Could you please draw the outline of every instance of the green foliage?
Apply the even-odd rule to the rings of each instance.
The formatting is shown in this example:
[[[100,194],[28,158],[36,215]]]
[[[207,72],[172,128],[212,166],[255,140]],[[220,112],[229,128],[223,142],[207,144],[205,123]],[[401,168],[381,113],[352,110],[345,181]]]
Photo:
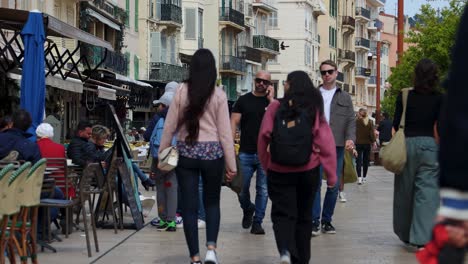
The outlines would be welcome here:
[[[413,31],[408,32],[405,42],[409,43],[410,47],[403,55],[398,66],[392,69],[392,74],[388,80],[393,87],[386,92],[385,98],[382,101],[382,110],[393,116],[395,105],[396,97],[402,88],[411,87],[413,82],[413,74],[415,66],[421,59],[426,58],[432,59],[439,67],[441,81],[445,79],[451,63],[450,53],[454,42],[456,33],[464,7],[467,3],[461,3],[460,1],[452,0],[449,7],[444,8],[440,11],[433,8],[428,4],[421,7],[420,12],[416,17],[417,23]]]

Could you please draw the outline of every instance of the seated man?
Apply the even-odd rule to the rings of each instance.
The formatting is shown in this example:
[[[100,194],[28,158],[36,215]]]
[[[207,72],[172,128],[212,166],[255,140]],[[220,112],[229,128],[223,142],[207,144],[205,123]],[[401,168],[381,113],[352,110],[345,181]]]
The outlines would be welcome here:
[[[12,117],[13,126],[0,134],[0,159],[6,157],[10,152],[14,150],[18,152],[19,154],[17,159],[34,163],[41,159],[41,154],[38,145],[34,142],[30,141],[28,138],[33,136],[25,131],[30,127],[32,123],[32,119],[30,113],[22,109],[15,112]]]
[[[95,150],[93,149],[93,145],[88,142],[91,137],[92,131],[92,125],[87,121],[80,121],[77,127],[77,130],[75,135],[72,139],[69,145],[67,150],[67,154],[68,158],[72,159],[73,163],[82,167],[85,167],[89,162],[94,160],[93,155],[95,154]]]

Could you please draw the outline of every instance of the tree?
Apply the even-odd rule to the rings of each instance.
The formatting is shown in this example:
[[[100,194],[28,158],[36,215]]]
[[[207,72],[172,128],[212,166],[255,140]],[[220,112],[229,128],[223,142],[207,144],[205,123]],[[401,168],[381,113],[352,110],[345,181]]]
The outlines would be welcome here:
[[[466,4],[456,0],[452,0],[449,6],[440,10],[433,9],[429,4],[421,6],[420,12],[416,17],[416,25],[414,29],[409,32],[405,41],[411,46],[403,54],[400,64],[393,68],[389,81],[392,87],[387,91],[382,102],[382,110],[392,115],[394,114],[395,104],[396,98],[402,88],[411,87],[412,83],[414,68],[419,61],[424,58],[428,58],[432,60],[439,66],[440,74],[440,79],[444,80],[450,66],[450,53],[455,40],[456,33],[462,13]]]

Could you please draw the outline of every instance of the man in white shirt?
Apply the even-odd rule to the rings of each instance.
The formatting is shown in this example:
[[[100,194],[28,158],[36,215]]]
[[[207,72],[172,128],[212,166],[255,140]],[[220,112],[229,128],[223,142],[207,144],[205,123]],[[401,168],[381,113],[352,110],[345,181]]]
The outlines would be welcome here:
[[[321,63],[320,70],[322,76],[323,84],[320,89],[324,102],[324,111],[325,117],[331,128],[335,139],[337,158],[337,174],[338,180],[336,184],[333,188],[328,188],[324,200],[323,209],[321,212],[320,186],[314,200],[313,213],[312,211],[313,227],[312,235],[316,236],[320,234],[320,228],[323,233],[331,234],[335,234],[336,230],[331,223],[338,195],[339,183],[342,173],[343,167],[344,151],[354,149],[355,133],[356,131],[353,105],[350,95],[336,86],[336,79],[338,75],[337,65],[332,61],[328,60]]]

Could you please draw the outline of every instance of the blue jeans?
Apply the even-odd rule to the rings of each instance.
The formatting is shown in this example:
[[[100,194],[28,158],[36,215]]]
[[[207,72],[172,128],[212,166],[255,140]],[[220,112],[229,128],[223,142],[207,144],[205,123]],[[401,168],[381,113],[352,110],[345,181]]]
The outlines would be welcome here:
[[[323,205],[322,218],[321,222],[332,222],[332,218],[334,211],[338,195],[340,183],[340,179],[342,174],[343,167],[344,153],[344,147],[336,147],[337,161],[337,182],[333,188],[327,188],[325,196]],[[319,186],[317,190],[312,211],[312,219],[313,225],[319,225],[320,221],[321,205],[321,195],[322,173],[323,169],[320,166],[320,179]]]
[[[243,184],[241,193],[239,195],[239,199],[240,205],[243,210],[255,210],[253,222],[261,224],[265,215],[268,199],[267,178],[256,153],[255,154],[243,153],[241,152],[239,155],[239,159],[241,167],[243,179]],[[255,171],[256,171],[256,190],[255,205],[251,203],[250,194],[250,186],[251,180]]]
[[[132,166],[134,173],[134,175],[138,177],[142,183],[143,182],[146,181],[149,177],[142,171],[141,170],[138,166],[138,165],[132,162]]]

